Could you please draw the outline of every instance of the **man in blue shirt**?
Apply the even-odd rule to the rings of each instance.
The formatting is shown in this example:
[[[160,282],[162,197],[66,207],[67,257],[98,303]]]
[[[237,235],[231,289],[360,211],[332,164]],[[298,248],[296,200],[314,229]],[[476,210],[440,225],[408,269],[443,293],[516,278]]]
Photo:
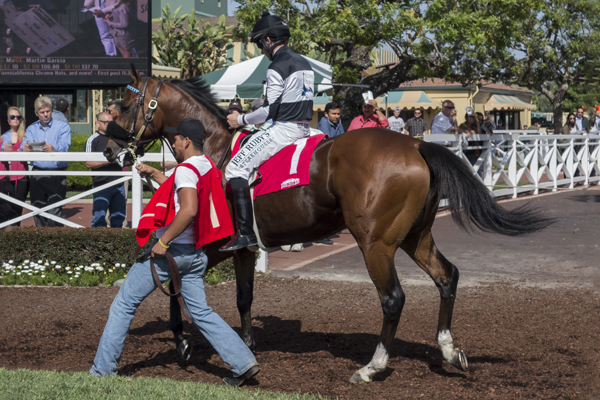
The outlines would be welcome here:
[[[63,121],[52,120],[52,103],[48,97],[43,96],[36,99],[34,103],[35,113],[40,120],[28,126],[22,146],[22,151],[28,152],[36,151],[37,147],[32,147],[29,143],[37,143],[44,142],[39,151],[48,152],[67,152],[71,143],[71,133],[69,125]],[[67,183],[66,176],[32,176],[30,187],[31,205],[40,208],[59,202],[66,197],[66,189]],[[33,171],[63,171],[67,169],[68,162],[44,161],[32,161]],[[60,227],[64,225],[39,215],[34,217],[36,226]],[[61,211],[63,207],[57,207],[46,212],[61,217]]]
[[[318,125],[317,129],[328,135],[331,138],[343,134],[344,130],[342,125],[340,121],[341,112],[340,111],[340,106],[335,102],[331,102],[326,105],[325,109],[324,116],[320,121]]]
[[[56,121],[61,121],[67,123],[68,123],[68,121],[65,115],[68,111],[69,105],[67,100],[63,98],[61,98],[56,101],[55,105],[55,109],[52,113],[52,119]]]

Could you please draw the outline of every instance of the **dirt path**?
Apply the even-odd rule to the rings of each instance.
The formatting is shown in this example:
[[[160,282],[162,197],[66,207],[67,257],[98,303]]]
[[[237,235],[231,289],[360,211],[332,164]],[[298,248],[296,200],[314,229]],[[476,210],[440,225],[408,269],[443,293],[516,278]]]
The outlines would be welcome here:
[[[264,276],[257,279],[253,313],[258,345],[255,352],[263,370],[249,387],[277,391],[312,393],[350,399],[437,398],[443,399],[512,398],[594,398],[600,389],[599,363],[600,345],[599,323],[600,295],[590,289],[559,289],[521,288],[506,284],[463,288],[459,290],[453,327],[454,341],[466,351],[471,368],[470,372],[461,372],[443,362],[434,340],[438,308],[438,292],[433,286],[406,286],[407,302],[391,353],[389,368],[372,383],[358,386],[347,383],[352,373],[370,360],[376,344],[381,322],[381,312],[375,290],[371,284],[280,278]],[[0,367],[66,371],[84,371],[90,368],[116,288],[2,288],[0,292],[3,306],[0,315],[3,327],[0,331]],[[192,335],[195,351],[188,365],[178,362],[168,329],[168,300],[156,291],[143,303],[134,320],[121,363],[120,373],[129,376],[155,376],[194,381],[218,383],[230,372],[197,330],[186,325],[186,332]],[[235,284],[228,283],[207,289],[209,304],[229,323],[238,330],[239,320],[235,303]]]

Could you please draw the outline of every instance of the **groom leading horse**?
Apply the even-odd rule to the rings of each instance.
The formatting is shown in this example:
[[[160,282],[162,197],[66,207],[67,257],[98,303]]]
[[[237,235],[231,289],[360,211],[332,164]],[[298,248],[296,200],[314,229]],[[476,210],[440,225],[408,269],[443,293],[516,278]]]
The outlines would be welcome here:
[[[526,208],[508,211],[499,206],[487,188],[473,173],[469,166],[444,147],[378,128],[368,128],[348,132],[335,138],[323,140],[317,146],[310,161],[310,184],[256,197],[254,202],[256,223],[263,245],[273,247],[322,239],[348,227],[363,254],[369,274],[377,289],[383,313],[382,329],[372,360],[351,377],[351,383],[370,382],[374,375],[385,370],[391,343],[395,335],[405,301],[405,295],[399,282],[394,264],[395,251],[400,247],[432,278],[440,293],[440,307],[436,339],[444,359],[459,369],[468,370],[468,363],[463,351],[454,346],[451,333],[452,316],[459,275],[458,269],[441,254],[434,242],[431,231],[440,199],[446,198],[454,219],[466,230],[473,225],[485,231],[507,235],[519,235],[537,231],[549,225],[551,221]],[[163,135],[173,144],[174,136],[164,131],[165,127],[176,126],[185,118],[197,118],[206,128],[207,136],[203,152],[216,161],[226,152],[231,141],[224,111],[216,105],[208,86],[201,79],[179,80],[162,82],[140,77],[132,67],[133,82],[123,101],[122,115],[118,122],[123,127],[131,126],[130,133],[109,142],[105,152],[108,160],[134,161],[130,153],[143,154],[142,144]],[[225,241],[219,241],[206,246],[209,267],[233,255],[237,282],[237,303],[242,322],[242,339],[252,348],[255,344],[251,320],[254,274],[254,253],[243,247],[232,252],[218,251]],[[236,212],[246,212],[243,223],[246,227],[251,216],[247,203],[238,199],[247,198],[246,183],[240,182]],[[269,115],[275,109],[294,111],[285,98],[277,104],[269,103]],[[254,242],[247,229],[236,236],[240,246]],[[304,128],[304,122],[300,126],[276,132],[297,136]],[[265,39],[262,47],[276,48],[275,43]],[[172,328],[174,318],[182,318],[178,312],[172,312]],[[241,163],[243,172],[251,164]],[[230,172],[229,177],[246,176]],[[238,123],[251,122],[238,117]],[[308,93],[313,86],[304,88]]]

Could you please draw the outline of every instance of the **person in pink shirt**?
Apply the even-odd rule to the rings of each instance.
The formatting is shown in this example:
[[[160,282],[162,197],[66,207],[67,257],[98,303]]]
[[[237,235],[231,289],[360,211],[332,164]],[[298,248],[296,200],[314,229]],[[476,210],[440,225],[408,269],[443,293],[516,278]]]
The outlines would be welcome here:
[[[376,100],[369,100],[368,103],[363,103],[363,114],[353,119],[347,131],[363,128],[376,127],[387,128],[389,124],[388,120],[382,112],[377,106]]]
[[[27,130],[25,130],[26,123],[17,107],[10,107],[8,110],[8,119],[10,130],[3,134],[0,138],[0,151],[5,152],[19,152]],[[26,175],[0,175],[0,192],[24,202],[26,199],[29,189],[29,177]],[[0,221],[4,222],[22,215],[23,207],[17,205],[0,199]],[[0,171],[28,171],[28,162],[11,161],[0,162]],[[14,225],[20,226],[20,221]]]

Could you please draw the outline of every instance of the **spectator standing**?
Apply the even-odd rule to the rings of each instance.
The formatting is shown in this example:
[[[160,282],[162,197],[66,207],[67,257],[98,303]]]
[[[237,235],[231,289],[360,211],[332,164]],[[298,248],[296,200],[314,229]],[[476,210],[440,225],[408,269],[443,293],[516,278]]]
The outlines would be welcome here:
[[[467,139],[476,134],[481,134],[481,129],[479,121],[476,117],[476,115],[467,113],[465,116],[465,122],[458,126],[458,134],[465,134]],[[481,149],[468,149],[463,152],[471,164],[471,165],[475,165],[481,153]],[[482,146],[484,142],[480,141],[472,141],[468,144],[471,146]],[[480,177],[482,171],[480,168]]]
[[[496,130],[504,130],[508,129],[504,126],[504,121],[503,123],[502,119],[499,119],[497,123],[496,124]]]
[[[388,120],[382,112],[377,106],[376,100],[368,100],[368,102],[363,104],[362,109],[363,113],[357,117],[353,119],[347,131],[364,128],[375,127],[387,128],[389,124]]]
[[[577,132],[579,130],[577,125],[576,124],[576,117],[574,113],[569,113],[567,117],[567,121],[563,127],[562,134],[565,135],[573,134]]]
[[[126,215],[126,201],[125,188],[123,183],[103,189],[93,194],[93,211],[92,228],[107,227],[106,216],[108,210],[110,213],[110,224],[111,228],[122,228]],[[109,139],[106,133],[107,124],[112,121],[109,112],[102,112],[97,117],[96,123],[97,131],[87,139],[85,147],[85,152],[91,152],[102,153],[106,147]],[[86,161],[85,166],[97,172],[118,172],[123,170],[116,162],[96,161]],[[118,179],[116,176],[92,176],[93,186],[95,188]]]
[[[68,123],[52,120],[52,103],[48,97],[43,96],[37,98],[34,103],[35,114],[40,119],[27,128],[25,138],[21,146],[22,151],[29,152],[34,150],[28,143],[29,141],[34,143],[45,142],[40,150],[44,152],[67,152],[71,143],[71,133]],[[33,206],[40,208],[59,202],[66,197],[67,181],[66,176],[32,176],[30,183],[30,199]],[[67,169],[68,163],[63,161],[32,161],[33,171],[63,171]],[[64,225],[36,214],[34,218],[37,227],[60,227]],[[45,212],[58,216],[62,216],[62,206],[51,209]]]
[[[589,123],[588,118],[584,116],[584,111],[582,107],[578,107],[577,110],[575,118],[575,123],[577,127],[577,131],[581,131],[583,133],[587,133],[589,125]]]
[[[405,124],[404,128],[410,136],[421,136],[428,133],[429,129],[427,123],[423,120],[422,115],[422,109],[415,109],[414,116],[408,119]]]
[[[69,104],[67,100],[63,98],[61,98],[56,101],[55,105],[55,109],[52,113],[52,119],[57,121],[61,121],[67,123],[69,122],[65,115],[67,113],[69,106]]]
[[[590,115],[588,126],[588,133],[591,134],[598,134],[599,128],[599,127],[598,123],[600,119],[598,116],[597,112],[594,110]]]
[[[456,113],[455,106],[453,102],[449,100],[445,100],[442,104],[442,110],[437,114],[432,123],[431,135],[438,134],[454,134],[457,128]],[[433,142],[447,146],[451,143],[448,141],[443,141],[439,142]]]
[[[393,116],[388,118],[389,126],[390,129],[399,133],[403,133],[405,124],[404,120],[400,117],[401,109],[398,107],[396,107],[393,112]]]
[[[108,112],[113,121],[116,121],[121,114],[121,106],[122,102],[119,100],[111,100],[107,105],[106,112]]]
[[[484,122],[485,122],[483,113],[477,112],[476,115],[480,125],[482,133],[486,133],[487,129],[485,126]]]
[[[10,129],[0,137],[1,144],[0,151],[5,152],[19,152],[26,133],[25,127],[26,122],[17,107],[9,107],[7,113],[8,121]],[[0,192],[23,202],[25,201],[29,190],[29,175],[9,175],[0,177]],[[23,207],[3,200],[0,200],[1,205],[2,203],[0,220],[4,222],[22,215]],[[0,171],[28,171],[28,162],[11,161],[0,163]],[[20,226],[20,222],[16,222],[14,226]]]
[[[232,227],[221,222],[230,219],[227,205],[221,186],[221,173],[203,153],[203,145],[206,135],[204,126],[197,120],[186,118],[175,128],[165,128],[166,132],[175,134],[173,148],[179,165],[169,179],[156,169],[143,164],[136,167],[142,177],[150,176],[161,185],[145,209],[136,235],[139,243],[144,244],[151,232],[156,231],[156,239],[148,251],[153,259],[154,267],[150,263],[151,259],[137,262],[132,266],[110,309],[108,319],[90,373],[96,376],[116,375],[118,365],[129,329],[136,310],[144,299],[158,287],[152,277],[151,268],[155,268],[161,283],[171,278],[170,268],[165,256],[167,252],[173,257],[181,276],[181,293],[193,322],[233,372],[233,377],[226,377],[222,379],[228,386],[240,386],[259,372],[259,366],[252,352],[235,331],[216,313],[207,304],[203,280],[208,264],[204,245],[232,233]],[[221,224],[211,224],[211,219],[216,219]],[[166,210],[158,206],[166,203]],[[163,217],[158,217],[161,208]]]
[[[492,113],[486,111],[484,124],[485,130],[485,132],[490,135],[497,129],[496,125],[494,121],[494,117]]]
[[[340,107],[337,102],[329,102],[325,107],[324,117],[319,121],[317,129],[326,134],[331,138],[338,136],[344,133],[344,129],[340,121],[341,116],[341,112]]]

